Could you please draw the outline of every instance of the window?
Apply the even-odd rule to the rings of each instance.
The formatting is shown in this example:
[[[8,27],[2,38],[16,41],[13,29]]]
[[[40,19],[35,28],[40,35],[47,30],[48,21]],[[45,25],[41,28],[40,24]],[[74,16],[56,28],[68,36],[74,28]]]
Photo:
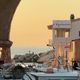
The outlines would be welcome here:
[[[70,37],[70,29],[66,29],[58,28],[59,29],[55,29],[54,32],[54,36],[56,37],[60,37],[63,38],[61,37],[66,38]]]
[[[65,38],[68,38],[69,36],[69,32],[67,30],[65,33]]]
[[[70,30],[66,30],[65,33],[65,38],[71,37],[70,36]]]
[[[56,38],[57,36],[57,30],[54,30],[54,34]]]

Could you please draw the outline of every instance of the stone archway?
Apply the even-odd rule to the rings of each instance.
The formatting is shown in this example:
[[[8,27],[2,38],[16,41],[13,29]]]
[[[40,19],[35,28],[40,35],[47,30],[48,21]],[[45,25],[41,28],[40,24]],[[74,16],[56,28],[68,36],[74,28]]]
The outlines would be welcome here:
[[[5,62],[3,63],[7,63],[11,62],[11,55],[10,48],[12,44],[12,40],[11,42],[9,38],[10,36],[10,32],[11,22],[16,9],[20,1],[21,0],[0,0],[0,41],[1,55],[1,59],[0,60],[3,61]]]

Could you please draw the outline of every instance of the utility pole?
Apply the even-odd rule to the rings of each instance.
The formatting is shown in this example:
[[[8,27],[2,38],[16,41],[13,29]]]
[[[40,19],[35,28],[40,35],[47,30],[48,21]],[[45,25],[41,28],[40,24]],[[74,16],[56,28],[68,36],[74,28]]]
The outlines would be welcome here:
[[[66,67],[68,71],[68,53],[66,48]]]

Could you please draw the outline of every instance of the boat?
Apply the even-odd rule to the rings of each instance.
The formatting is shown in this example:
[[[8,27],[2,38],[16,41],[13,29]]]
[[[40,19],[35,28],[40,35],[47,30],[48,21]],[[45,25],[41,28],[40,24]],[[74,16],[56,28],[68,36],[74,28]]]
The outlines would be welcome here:
[[[60,68],[47,68],[45,72],[45,70],[40,70],[40,68],[38,72],[32,72],[34,71],[28,72],[27,71],[23,77],[23,80],[80,80],[80,69],[78,66],[77,69],[79,70],[74,70],[69,68],[65,68],[65,70],[62,63],[60,63]],[[38,68],[37,67],[37,69],[38,69]]]
[[[71,71],[64,70],[60,70],[62,71],[57,71],[53,73],[48,72],[50,73],[46,72],[25,72],[27,73],[23,76],[23,80],[79,80],[80,79],[80,75],[78,71],[74,71],[70,70]]]

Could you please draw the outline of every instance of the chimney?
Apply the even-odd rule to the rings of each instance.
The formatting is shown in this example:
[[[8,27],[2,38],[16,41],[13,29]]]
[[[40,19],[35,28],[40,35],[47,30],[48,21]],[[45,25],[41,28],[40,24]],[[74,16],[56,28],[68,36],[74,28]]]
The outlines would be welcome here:
[[[71,14],[70,16],[70,20],[74,20],[75,18],[74,14]]]

